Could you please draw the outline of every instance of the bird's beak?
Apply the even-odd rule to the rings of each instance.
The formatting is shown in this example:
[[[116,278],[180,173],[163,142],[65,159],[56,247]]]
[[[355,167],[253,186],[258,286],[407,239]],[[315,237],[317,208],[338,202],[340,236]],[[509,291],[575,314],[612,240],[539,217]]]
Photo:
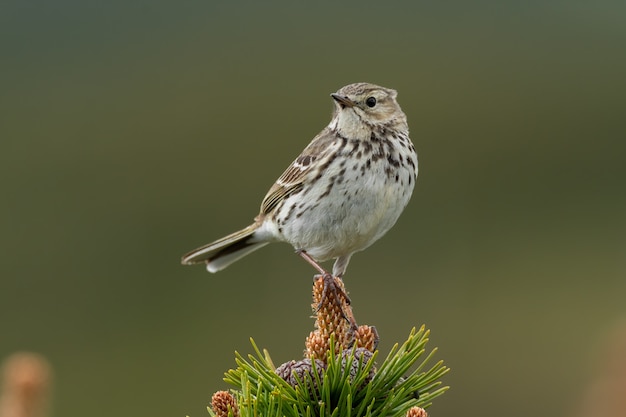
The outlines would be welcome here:
[[[356,106],[356,103],[348,98],[349,97],[344,97],[334,93],[330,95],[334,100],[338,102],[342,107],[343,108],[348,107],[352,107]]]

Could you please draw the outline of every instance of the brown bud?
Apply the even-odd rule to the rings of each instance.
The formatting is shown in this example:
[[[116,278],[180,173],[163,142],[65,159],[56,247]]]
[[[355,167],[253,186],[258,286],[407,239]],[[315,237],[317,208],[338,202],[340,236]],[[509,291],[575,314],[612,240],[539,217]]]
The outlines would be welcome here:
[[[211,405],[212,408],[217,417],[229,417],[229,412],[231,412],[233,417],[240,417],[240,412],[235,399],[229,392],[225,391],[218,391],[212,396]]]
[[[357,328],[355,335],[355,347],[363,347],[373,353],[376,349],[379,341],[379,337],[376,329],[374,326],[362,325]]]
[[[36,417],[46,415],[51,379],[51,371],[47,361],[41,356],[31,353],[18,353],[11,356],[3,363],[3,381],[0,402],[0,416],[7,417]]]
[[[427,417],[427,413],[423,408],[415,406],[408,410],[406,414],[406,417]]]
[[[328,276],[321,276],[315,282],[313,288],[313,302],[312,306],[316,314],[316,320],[315,325],[317,335],[313,338],[310,336],[307,340],[307,345],[306,356],[318,358],[322,360],[326,360],[326,354],[320,354],[319,348],[323,347],[329,349],[331,335],[335,336],[336,354],[342,349],[351,347],[354,340],[354,331],[357,327],[353,316],[351,307],[347,298],[343,281],[339,278]],[[316,344],[312,347],[309,342]]]
[[[318,359],[325,362],[327,357],[328,352],[330,349],[330,345],[328,337],[322,336],[319,330],[317,330],[310,333],[305,342],[306,348],[305,353],[305,357],[313,359]]]

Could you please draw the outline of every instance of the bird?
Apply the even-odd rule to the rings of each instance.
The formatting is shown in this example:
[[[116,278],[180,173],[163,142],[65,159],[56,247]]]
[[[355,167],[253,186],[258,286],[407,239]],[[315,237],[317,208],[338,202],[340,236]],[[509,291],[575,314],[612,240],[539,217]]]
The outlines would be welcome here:
[[[287,242],[322,275],[330,275],[320,263],[334,258],[332,277],[343,278],[352,255],[367,248],[385,234],[396,222],[411,198],[418,173],[418,160],[415,148],[409,137],[407,118],[397,102],[397,91],[370,83],[355,83],[344,86],[331,95],[335,106],[330,122],[306,147],[269,189],[252,224],[234,233],[184,254],[181,261],[184,265],[205,264],[208,271],[212,273],[220,271],[245,256],[271,242]]]

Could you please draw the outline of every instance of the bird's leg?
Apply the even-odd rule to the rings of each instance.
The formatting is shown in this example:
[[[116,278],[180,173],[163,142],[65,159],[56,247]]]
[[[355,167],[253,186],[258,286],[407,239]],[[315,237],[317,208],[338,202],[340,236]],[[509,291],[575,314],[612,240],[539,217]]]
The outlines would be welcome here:
[[[327,276],[325,275],[333,276],[328,272],[314,259],[304,250],[302,249],[297,249],[296,252],[299,255],[306,261],[316,269],[322,276]]]
[[[343,289],[335,283],[335,279],[341,279],[335,277],[327,271],[313,258],[303,249],[299,249],[295,251],[299,255],[317,270],[321,274],[315,276],[316,279],[321,276],[324,281],[324,286],[322,295],[322,299],[318,305],[318,311],[321,306],[329,290],[333,294],[336,304],[341,308],[341,302],[339,297],[342,296],[349,306],[352,302]],[[343,313],[345,318],[348,319],[344,311]]]

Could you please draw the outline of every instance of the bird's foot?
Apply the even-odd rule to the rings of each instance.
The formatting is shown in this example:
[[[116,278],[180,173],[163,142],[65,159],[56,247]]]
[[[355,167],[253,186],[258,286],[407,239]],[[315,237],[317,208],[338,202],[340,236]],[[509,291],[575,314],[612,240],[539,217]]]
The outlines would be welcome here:
[[[322,305],[330,294],[335,301],[335,304],[340,307],[343,307],[342,298],[346,305],[351,305],[351,300],[343,288],[337,281],[342,279],[341,278],[335,277],[328,272],[324,274],[317,274],[314,276],[314,280],[322,278],[323,282],[322,298],[319,303],[317,308],[318,312]]]
[[[322,295],[317,307],[316,313],[320,310],[327,300],[327,297],[332,296],[334,303],[341,311],[343,316],[350,324],[352,328],[356,329],[357,325],[350,308],[351,301],[344,289],[343,284],[340,277],[336,277],[327,271],[312,257],[304,250],[300,249],[295,252],[316,269],[319,273],[314,276],[315,280],[322,278],[323,280],[323,286]]]
[[[350,305],[350,299],[346,293],[340,278],[336,277],[329,273],[314,275],[314,280],[323,279],[323,284],[322,293],[316,309],[317,314],[325,305],[327,309],[331,302],[340,312],[342,317],[349,323],[351,332],[355,332],[358,327]]]

